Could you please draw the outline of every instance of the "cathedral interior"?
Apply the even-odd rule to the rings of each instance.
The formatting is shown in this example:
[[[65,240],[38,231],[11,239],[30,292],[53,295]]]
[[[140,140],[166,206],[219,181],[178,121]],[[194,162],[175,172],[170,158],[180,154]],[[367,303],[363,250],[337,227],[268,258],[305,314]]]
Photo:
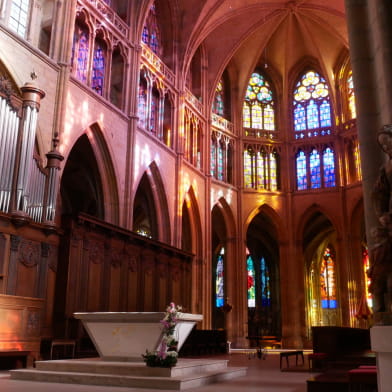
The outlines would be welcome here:
[[[186,311],[204,315],[198,329],[224,330],[233,347],[247,347],[249,336],[275,336],[284,348],[310,348],[312,326],[371,327],[374,302],[368,273],[374,239],[370,234],[378,219],[371,202],[372,187],[387,156],[378,145],[376,133],[392,120],[392,53],[391,6],[388,1],[320,0],[13,0],[0,2],[0,350],[23,350],[38,359],[42,341],[57,338],[83,339],[85,332],[72,313],[105,311],[132,312],[163,311],[171,301],[181,305]]]

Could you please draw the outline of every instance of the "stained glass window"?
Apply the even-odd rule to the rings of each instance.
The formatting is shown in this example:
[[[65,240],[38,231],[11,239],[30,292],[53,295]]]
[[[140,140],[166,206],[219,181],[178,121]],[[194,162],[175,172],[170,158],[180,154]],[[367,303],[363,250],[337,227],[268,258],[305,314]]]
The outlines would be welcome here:
[[[310,156],[309,164],[310,168],[310,181],[311,187],[313,190],[321,187],[320,163],[320,156],[317,150],[314,149],[311,153]]]
[[[302,131],[331,126],[331,110],[330,106],[328,86],[324,78],[314,71],[309,71],[303,75],[297,84],[294,93],[294,100],[293,104],[294,112],[294,131]]]
[[[15,32],[19,35],[23,37],[25,36],[28,23],[28,19],[29,7],[30,0],[13,0],[11,3],[10,15],[9,20],[9,27]]]
[[[248,303],[248,307],[255,307],[256,305],[256,298],[255,277],[255,270],[253,261],[250,255],[248,255],[247,260],[247,281]]]
[[[253,184],[252,165],[252,159],[253,153],[251,150],[245,149],[244,152],[244,184],[245,188],[253,188]]]
[[[264,189],[266,185],[265,182],[265,158],[263,153],[259,151],[256,154],[256,167],[257,173],[256,171],[257,183],[257,188],[260,189]]]
[[[335,273],[335,264],[334,257],[331,252],[330,248],[327,247],[324,252],[321,262],[320,275],[321,301],[322,308],[331,309],[335,309],[337,306],[336,290]]]
[[[158,132],[159,116],[159,93],[157,89],[153,87],[151,97],[150,123],[150,131],[155,134],[159,133]]]
[[[350,117],[350,119],[355,119],[356,117],[355,97],[353,79],[352,75],[352,71],[350,71],[349,74],[347,81],[347,86],[348,102]]]
[[[211,141],[211,174],[214,178],[216,175],[216,158],[217,146],[217,142],[215,138],[212,138]]]
[[[334,187],[335,185],[335,168],[334,157],[334,153],[332,149],[328,147],[324,150],[323,157],[324,180],[324,186],[327,187]]]
[[[354,159],[355,167],[357,175],[357,180],[361,180],[362,178],[361,166],[360,155],[359,145],[358,142],[357,142],[354,147]]]
[[[102,43],[97,40],[95,47],[94,52],[92,72],[92,87],[99,95],[103,95],[104,82],[105,66],[105,51]]]
[[[216,307],[222,307],[224,304],[224,248],[220,248],[222,249],[218,255],[216,266],[215,281],[215,296],[216,300],[215,301]]]
[[[260,270],[261,302],[263,307],[268,307],[272,304],[271,303],[270,280],[269,271],[264,257],[262,257],[260,261]]]
[[[145,44],[149,46],[152,51],[157,55],[161,57],[162,53],[161,36],[160,31],[158,26],[158,22],[155,3],[153,3],[150,8],[149,13],[147,17],[146,22],[143,28],[142,36],[142,40]]]
[[[277,169],[277,152],[273,152],[269,154],[269,171],[270,189],[275,192],[278,188]]]
[[[138,123],[140,127],[145,128],[146,122],[146,118],[147,96],[147,84],[144,78],[141,78],[139,83],[138,104]]]
[[[245,128],[249,128],[269,130],[275,130],[274,109],[274,104],[272,91],[268,82],[261,74],[254,72],[251,77],[247,88],[243,108],[243,125]]]
[[[305,152],[301,151],[297,154],[296,160],[297,188],[298,190],[302,190],[307,189],[307,164]]]
[[[217,167],[217,179],[222,181],[224,178],[224,151],[225,149],[224,142],[221,140],[218,145]]]
[[[86,28],[76,25],[75,28],[72,55],[72,63],[74,67],[74,73],[76,78],[83,83],[87,83],[88,62],[89,52],[89,36]]]
[[[221,116],[224,116],[224,86],[222,78],[218,83],[215,92],[215,96],[213,106],[213,112]]]
[[[373,300],[372,295],[369,288],[370,288],[371,280],[368,275],[368,271],[370,267],[370,263],[369,259],[368,248],[366,244],[362,249],[363,265],[364,270],[365,286],[365,293],[368,306],[371,308],[373,307]]]

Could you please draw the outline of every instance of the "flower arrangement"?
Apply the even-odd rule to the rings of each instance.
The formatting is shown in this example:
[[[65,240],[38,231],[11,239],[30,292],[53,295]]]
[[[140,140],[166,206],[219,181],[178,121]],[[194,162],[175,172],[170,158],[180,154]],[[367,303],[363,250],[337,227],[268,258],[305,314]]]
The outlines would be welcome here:
[[[172,367],[176,365],[178,356],[177,348],[178,342],[175,338],[174,333],[178,319],[178,315],[183,308],[171,302],[169,306],[166,309],[164,318],[160,321],[163,327],[163,336],[157,351],[150,352],[146,350],[145,354],[142,355],[143,359],[147,366],[154,367]]]

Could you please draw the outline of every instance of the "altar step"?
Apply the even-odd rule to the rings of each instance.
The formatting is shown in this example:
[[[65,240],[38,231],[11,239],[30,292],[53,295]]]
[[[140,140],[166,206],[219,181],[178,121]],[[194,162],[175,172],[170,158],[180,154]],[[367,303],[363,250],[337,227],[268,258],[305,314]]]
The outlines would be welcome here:
[[[190,359],[180,358],[176,366],[170,369],[166,368],[154,368],[148,367],[143,363],[105,361],[89,358],[91,359],[79,359],[44,361],[36,361],[36,368],[10,370],[11,379],[59,383],[67,383],[89,385],[112,386],[134,388],[142,388],[176,390],[182,390],[200,387],[208,384],[225,381],[237,377],[246,376],[247,367],[227,367],[228,360],[200,359]]]

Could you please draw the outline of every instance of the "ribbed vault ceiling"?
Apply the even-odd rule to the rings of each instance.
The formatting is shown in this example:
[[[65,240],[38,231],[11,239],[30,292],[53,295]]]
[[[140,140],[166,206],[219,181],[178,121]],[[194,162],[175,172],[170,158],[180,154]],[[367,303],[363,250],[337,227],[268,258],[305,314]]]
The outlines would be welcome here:
[[[304,59],[311,59],[316,62],[325,76],[331,81],[333,69],[339,59],[348,49],[348,41],[346,27],[344,0],[224,0],[187,0],[176,2],[182,19],[180,35],[181,47],[183,51],[184,67],[187,68],[197,48],[202,45],[208,60],[207,68],[209,85],[214,86],[225,68],[232,69],[238,76],[238,88],[241,95],[251,73],[256,66],[265,64],[272,68],[284,87],[291,72],[294,72]]]

